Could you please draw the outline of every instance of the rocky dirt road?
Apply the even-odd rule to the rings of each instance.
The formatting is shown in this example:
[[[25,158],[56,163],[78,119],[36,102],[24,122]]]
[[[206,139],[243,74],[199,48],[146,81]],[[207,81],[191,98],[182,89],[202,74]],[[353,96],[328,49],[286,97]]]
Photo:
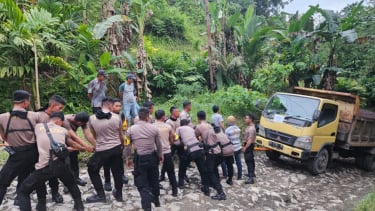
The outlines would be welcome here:
[[[224,180],[221,180],[228,197],[227,201],[214,201],[200,193],[198,186],[199,182],[198,172],[195,169],[187,171],[192,181],[185,189],[180,191],[177,198],[172,197],[170,188],[168,182],[161,182],[164,188],[161,192],[161,199],[162,207],[154,210],[160,211],[165,210],[199,211],[208,210],[216,211],[223,210],[260,210],[264,211],[269,210],[352,210],[355,206],[364,196],[375,188],[375,172],[371,173],[360,170],[356,168],[352,159],[345,159],[335,160],[327,173],[315,177],[310,175],[305,167],[292,159],[284,158],[277,162],[269,161],[263,152],[256,152],[256,173],[257,175],[256,184],[252,185],[245,185],[243,180],[235,181],[233,186],[228,186]],[[123,189],[125,202],[121,203],[112,200],[112,194],[107,193],[109,203],[105,204],[85,204],[86,210],[140,210],[140,204],[139,194],[133,185],[128,185]],[[57,205],[49,200],[47,205],[50,210],[55,211],[72,210],[73,203],[69,194],[64,194],[64,199],[66,203]],[[1,210],[19,210],[13,206],[13,200],[15,196],[15,182],[13,182],[6,195],[6,199],[0,209]],[[84,187],[80,187],[84,199],[85,198],[95,192],[90,183]],[[81,177],[88,181],[89,179],[85,168],[81,169]],[[35,208],[36,199],[35,193],[33,196],[33,205]]]

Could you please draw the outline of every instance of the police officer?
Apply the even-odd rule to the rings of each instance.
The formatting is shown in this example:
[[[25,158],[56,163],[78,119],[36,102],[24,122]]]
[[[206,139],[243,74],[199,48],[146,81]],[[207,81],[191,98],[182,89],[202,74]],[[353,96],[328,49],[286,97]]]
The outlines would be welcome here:
[[[90,116],[89,124],[92,132],[96,140],[95,152],[88,161],[88,172],[92,183],[95,189],[97,194],[87,198],[86,202],[90,203],[101,202],[106,202],[106,197],[104,192],[103,185],[99,172],[102,166],[109,165],[113,176],[115,187],[112,193],[115,199],[120,202],[123,201],[122,194],[122,189],[123,185],[122,176],[124,171],[123,167],[122,152],[122,147],[124,142],[121,127],[122,122],[120,116],[111,112],[111,108],[114,102],[109,98],[103,98],[102,103],[101,110],[96,112],[96,114]]]
[[[125,119],[124,115],[120,114],[122,105],[121,101],[117,98],[113,98],[112,101],[113,103],[111,111],[112,112],[118,115],[120,115],[121,119],[122,123],[122,127],[121,127],[123,135],[126,132],[127,128],[124,128],[124,124]],[[105,178],[104,186],[104,190],[107,191],[112,191],[112,188],[110,176],[110,165],[105,165],[103,169],[104,169],[104,180]],[[124,184],[128,184],[128,180],[129,180],[127,176],[123,175],[123,182]],[[125,150],[129,150],[129,146],[124,146],[123,153],[124,156],[123,159],[127,158],[124,152]],[[126,127],[127,125],[127,123],[125,123]]]
[[[73,141],[77,143],[81,146],[80,148],[70,152],[69,154],[70,162],[70,166],[74,176],[78,185],[82,186],[86,186],[86,181],[82,180],[79,176],[79,163],[78,158],[79,150],[84,150],[89,152],[93,152],[93,147],[85,143],[76,133],[80,126],[85,137],[91,144],[95,144],[95,140],[90,131],[87,124],[90,116],[87,112],[80,112],[76,114],[69,114],[65,115],[65,119],[62,126],[68,130],[69,135]],[[64,192],[67,193],[68,191],[67,187],[64,187]]]
[[[234,152],[232,143],[224,133],[221,128],[222,127],[216,126],[215,125],[214,129],[218,143],[221,148],[222,152],[222,162],[223,162],[227,165],[225,165],[228,170],[228,177],[226,181],[227,184],[232,185],[233,185],[233,174]]]
[[[128,135],[133,144],[135,150],[134,159],[134,178],[135,186],[137,187],[141,197],[141,202],[143,210],[151,210],[151,202],[158,208],[160,205],[159,197],[160,193],[158,177],[159,177],[159,172],[158,165],[160,160],[161,164],[164,160],[161,141],[160,143],[159,131],[156,127],[149,123],[150,114],[148,108],[141,107],[139,111],[139,121],[128,129]]]
[[[41,123],[47,123],[49,120],[51,114],[55,112],[62,112],[66,104],[66,102],[62,97],[58,95],[53,95],[49,100],[48,104],[44,107],[39,110],[38,114],[41,121]],[[49,181],[49,185],[51,189],[52,200],[57,203],[63,203],[63,199],[62,195],[58,192],[59,190],[58,186],[59,184],[57,178],[51,178]]]
[[[174,106],[173,105],[170,109],[170,116],[166,121],[167,124],[170,125],[173,131],[174,134],[175,132],[180,125],[180,121],[179,117],[180,113],[178,108]],[[172,159],[176,152],[177,151],[182,151],[183,154],[183,147],[182,150],[180,146],[179,149],[176,145],[172,144],[171,147],[171,151]],[[166,170],[164,166],[163,164],[159,181],[163,181],[165,180],[165,176]],[[177,153],[180,154],[182,153]]]
[[[157,110],[155,113],[156,122],[153,125],[159,129],[160,140],[162,144],[162,148],[164,157],[163,167],[167,173],[168,175],[169,181],[172,187],[172,196],[177,197],[177,183],[174,168],[173,160],[171,152],[171,144],[173,144],[174,138],[174,132],[169,124],[165,123],[165,112],[162,110]]]
[[[212,199],[217,200],[226,200],[226,196],[220,183],[217,167],[221,162],[221,150],[219,144],[218,144],[216,135],[211,125],[206,122],[206,113],[203,111],[198,111],[197,115],[199,123],[195,130],[195,135],[201,138],[205,146],[206,155],[206,159],[207,177],[211,184],[213,188],[217,191],[217,195],[211,197]]]
[[[184,181],[184,177],[186,173],[188,162],[194,161],[196,164],[201,177],[201,183],[202,185],[201,190],[205,195],[209,196],[209,189],[205,164],[203,147],[202,149],[201,144],[195,136],[194,133],[194,129],[189,126],[189,120],[185,119],[181,121],[181,127],[177,128],[176,133],[180,139],[173,143],[178,146],[182,146],[183,149],[186,149],[185,154],[186,158],[186,162],[182,163],[180,159],[179,171],[178,176],[179,174],[179,187],[183,189]]]
[[[0,114],[0,134],[6,145],[9,145],[5,148],[9,152],[9,156],[5,164],[0,171],[0,204],[2,203],[7,189],[16,176],[18,177],[17,192],[19,192],[20,187],[25,178],[34,170],[34,165],[38,160],[38,152],[35,139],[34,128],[36,123],[40,122],[39,116],[37,113],[25,110],[30,106],[30,98],[31,94],[29,92],[22,90],[17,90],[13,92],[12,102],[13,100],[13,108],[11,112]],[[45,187],[41,189],[37,189],[38,199],[43,198],[45,199],[46,192]],[[18,204],[18,200],[16,197],[15,204]],[[39,206],[40,199],[38,203]]]
[[[19,193],[20,207],[21,211],[31,211],[30,193],[37,188],[45,184],[43,183],[51,178],[59,178],[69,190],[74,200],[74,209],[79,210],[85,210],[81,198],[81,194],[74,177],[72,173],[69,169],[69,165],[66,165],[64,160],[56,157],[51,151],[51,141],[62,144],[68,143],[73,146],[75,143],[71,140],[69,140],[69,133],[65,128],[61,127],[64,120],[64,116],[62,112],[56,112],[51,114],[50,119],[48,123],[40,123],[35,126],[35,134],[36,136],[39,155],[38,161],[35,165],[36,171],[32,172],[22,183]],[[47,134],[47,127],[51,136],[50,138]]]
[[[242,152],[244,152],[244,156],[248,171],[249,176],[248,180],[245,181],[245,184],[253,184],[255,183],[254,178],[256,177],[255,172],[255,163],[253,151],[254,151],[254,145],[256,137],[256,131],[254,123],[254,116],[250,113],[246,115],[245,120],[246,124],[248,125],[244,133],[244,138],[245,142],[243,147],[242,148]]]

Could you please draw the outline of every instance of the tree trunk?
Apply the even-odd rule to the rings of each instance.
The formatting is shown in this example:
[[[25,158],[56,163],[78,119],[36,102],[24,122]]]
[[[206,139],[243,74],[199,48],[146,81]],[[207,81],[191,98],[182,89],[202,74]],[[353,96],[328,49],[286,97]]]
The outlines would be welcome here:
[[[225,13],[223,10],[222,21],[222,42],[223,46],[222,51],[222,55],[225,59],[226,57],[226,41],[225,26],[226,23],[225,18]]]
[[[138,99],[141,99],[141,95],[144,91],[146,95],[146,99],[151,99],[151,91],[148,86],[147,73],[147,64],[146,59],[147,61],[147,56],[146,52],[144,48],[144,40],[143,33],[140,33],[138,39],[137,59],[137,70],[141,70],[142,68],[142,74],[138,74],[137,81],[137,91]]]
[[[213,91],[215,88],[214,73],[214,69],[212,63],[212,58],[211,39],[211,27],[209,9],[209,1],[207,0],[205,0],[205,7],[206,23],[207,37],[208,55],[209,66],[210,80],[210,89]]]
[[[38,64],[37,47],[35,43],[35,40],[34,42],[33,48],[34,52],[34,61],[35,65],[34,63],[35,71],[35,86],[36,96],[35,94],[36,100],[36,110],[40,109],[40,102],[39,85],[39,79]]]

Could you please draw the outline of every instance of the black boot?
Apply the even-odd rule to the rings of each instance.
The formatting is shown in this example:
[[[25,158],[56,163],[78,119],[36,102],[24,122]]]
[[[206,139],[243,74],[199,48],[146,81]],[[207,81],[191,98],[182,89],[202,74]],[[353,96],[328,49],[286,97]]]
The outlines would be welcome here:
[[[202,189],[200,190],[205,194],[203,195],[210,196],[210,190],[208,186],[204,186],[200,188]]]
[[[69,189],[65,186],[64,185],[63,192],[65,194],[69,193]]]
[[[104,193],[103,194],[90,196],[91,197],[86,198],[86,202],[89,203],[95,203],[99,202],[106,203],[107,201],[106,202],[106,197]]]
[[[38,199],[38,202],[36,206],[36,210],[39,211],[45,211],[47,210],[46,205],[46,199]]]
[[[161,205],[158,197],[155,197],[152,202],[153,204],[154,202],[155,207],[161,207]]]
[[[227,181],[226,179],[226,183],[229,185],[233,185],[233,183],[232,179],[228,179]]]
[[[249,177],[245,182],[245,184],[254,184],[255,182],[253,177]]]
[[[108,191],[112,191],[112,187],[110,181],[108,184],[107,181],[104,185],[104,190],[110,192]]]
[[[116,201],[121,202],[123,202],[122,192],[121,191],[117,191],[115,188],[112,193]]]
[[[226,196],[224,192],[222,192],[216,195],[211,197],[211,199],[216,200],[226,200]]]
[[[81,186],[85,186],[87,183],[87,182],[78,177],[77,179],[76,177],[76,181],[77,185]]]
[[[52,191],[52,201],[54,201],[56,203],[63,203],[63,198],[61,194],[57,191]]]
[[[172,195],[173,197],[177,197],[178,192],[177,187],[173,187],[175,188],[172,188]]]
[[[84,211],[84,207],[83,203],[81,199],[75,199],[74,202],[74,209],[78,211]]]

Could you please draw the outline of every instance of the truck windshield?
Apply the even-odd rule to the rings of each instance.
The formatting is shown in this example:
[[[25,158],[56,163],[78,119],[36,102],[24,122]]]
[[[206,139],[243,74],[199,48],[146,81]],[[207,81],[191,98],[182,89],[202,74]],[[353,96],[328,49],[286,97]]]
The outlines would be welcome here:
[[[267,118],[272,118],[276,121],[281,122],[286,122],[290,119],[295,119],[312,122],[314,112],[317,110],[320,102],[319,100],[301,96],[297,96],[285,94],[275,94],[270,100],[266,106],[263,115]]]

